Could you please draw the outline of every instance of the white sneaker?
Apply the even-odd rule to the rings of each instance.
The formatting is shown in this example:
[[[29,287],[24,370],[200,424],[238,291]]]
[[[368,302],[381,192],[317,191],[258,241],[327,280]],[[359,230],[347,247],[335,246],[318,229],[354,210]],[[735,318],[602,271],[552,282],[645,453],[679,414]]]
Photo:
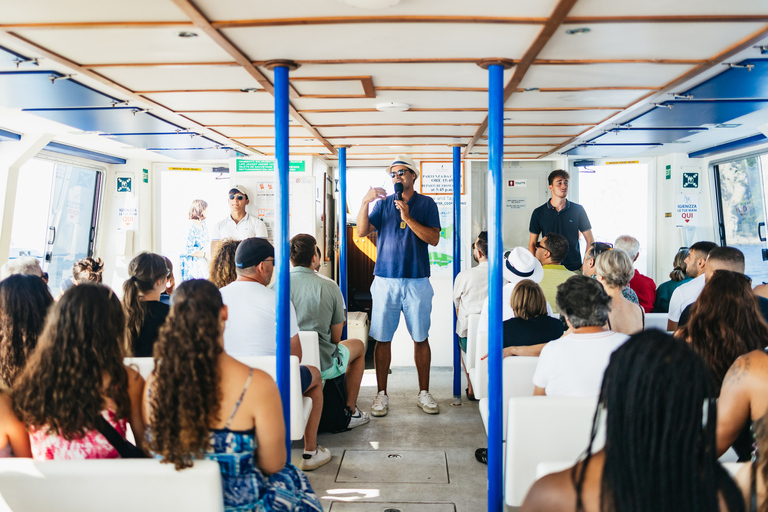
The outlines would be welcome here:
[[[314,470],[330,462],[332,456],[329,450],[317,444],[317,449],[316,454],[312,455],[305,453],[302,455],[302,459],[299,466],[301,470],[306,471]]]
[[[368,414],[363,412],[356,406],[354,412],[351,416],[350,422],[347,428],[351,429],[365,424],[369,422],[370,418]]]
[[[384,390],[378,392],[378,393],[374,399],[373,404],[371,408],[371,415],[374,416],[379,417],[387,415],[388,411],[388,397]]]
[[[432,396],[427,390],[421,390],[418,396],[417,404],[425,413],[432,414],[439,414],[439,408]]]

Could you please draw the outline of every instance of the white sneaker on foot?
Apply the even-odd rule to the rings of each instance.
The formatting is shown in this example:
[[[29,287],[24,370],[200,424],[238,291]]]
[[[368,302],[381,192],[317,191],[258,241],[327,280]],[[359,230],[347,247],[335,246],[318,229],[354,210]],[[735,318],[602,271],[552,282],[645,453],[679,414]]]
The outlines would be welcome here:
[[[306,453],[302,454],[302,459],[299,466],[301,470],[306,471],[314,470],[330,462],[332,456],[329,450],[317,444],[317,452],[313,455]]]
[[[371,410],[371,415],[374,416],[379,417],[387,415],[388,411],[388,397],[384,390],[378,392],[378,393],[374,399],[373,404]]]
[[[432,396],[427,390],[421,390],[418,396],[417,404],[425,413],[432,414],[439,414],[439,408]]]
[[[369,422],[370,418],[368,414],[363,412],[356,406],[354,412],[351,416],[350,422],[347,428],[351,429],[365,424]]]

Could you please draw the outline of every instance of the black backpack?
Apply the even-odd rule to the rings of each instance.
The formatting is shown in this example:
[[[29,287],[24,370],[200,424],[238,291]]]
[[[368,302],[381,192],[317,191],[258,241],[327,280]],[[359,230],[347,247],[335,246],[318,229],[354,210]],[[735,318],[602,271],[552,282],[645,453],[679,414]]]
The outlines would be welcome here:
[[[322,413],[318,428],[318,432],[338,433],[346,430],[350,422],[352,413],[346,405],[347,397],[345,383],[345,375],[341,375],[335,378],[326,380],[323,392],[324,401]]]

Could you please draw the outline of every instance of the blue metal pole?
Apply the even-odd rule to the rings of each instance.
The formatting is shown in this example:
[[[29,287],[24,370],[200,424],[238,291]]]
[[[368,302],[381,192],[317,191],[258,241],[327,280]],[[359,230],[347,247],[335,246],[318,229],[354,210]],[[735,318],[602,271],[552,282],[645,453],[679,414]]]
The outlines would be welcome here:
[[[488,67],[489,75],[489,112],[488,116],[489,142],[489,169],[487,187],[487,197],[489,280],[488,351],[489,399],[488,460],[488,511],[498,512],[503,510],[503,464],[502,441],[503,434],[502,371],[502,352],[503,348],[502,321],[502,270],[503,248],[501,224],[502,220],[502,187],[504,87],[503,82],[504,67],[499,64],[492,64]]]
[[[453,146],[453,208],[454,214],[453,245],[453,279],[454,283],[461,269],[461,185],[461,148],[458,146]],[[455,307],[453,309],[453,327],[454,337],[453,364],[454,368],[453,379],[453,392],[456,404],[461,404],[461,358],[459,344],[459,336],[456,332],[457,317]]]
[[[274,66],[275,120],[276,159],[277,160],[276,229],[274,233],[277,305],[276,331],[277,381],[283,405],[283,411],[286,433],[287,459],[290,463],[291,428],[290,413],[290,312],[289,242],[288,238],[289,226],[289,123],[288,115],[289,101],[289,68],[284,65]]]
[[[338,225],[339,233],[339,284],[345,304],[349,305],[348,296],[347,252],[347,176],[346,147],[339,147],[339,168],[340,208]],[[345,323],[342,333],[342,339],[347,339],[347,324]]]

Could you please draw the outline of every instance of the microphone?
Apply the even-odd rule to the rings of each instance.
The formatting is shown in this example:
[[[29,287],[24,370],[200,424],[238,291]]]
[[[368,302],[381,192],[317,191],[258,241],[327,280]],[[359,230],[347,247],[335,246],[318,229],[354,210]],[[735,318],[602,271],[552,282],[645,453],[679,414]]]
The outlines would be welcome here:
[[[398,182],[394,184],[395,196],[396,200],[402,200],[402,196],[403,190],[404,188],[402,183]]]

